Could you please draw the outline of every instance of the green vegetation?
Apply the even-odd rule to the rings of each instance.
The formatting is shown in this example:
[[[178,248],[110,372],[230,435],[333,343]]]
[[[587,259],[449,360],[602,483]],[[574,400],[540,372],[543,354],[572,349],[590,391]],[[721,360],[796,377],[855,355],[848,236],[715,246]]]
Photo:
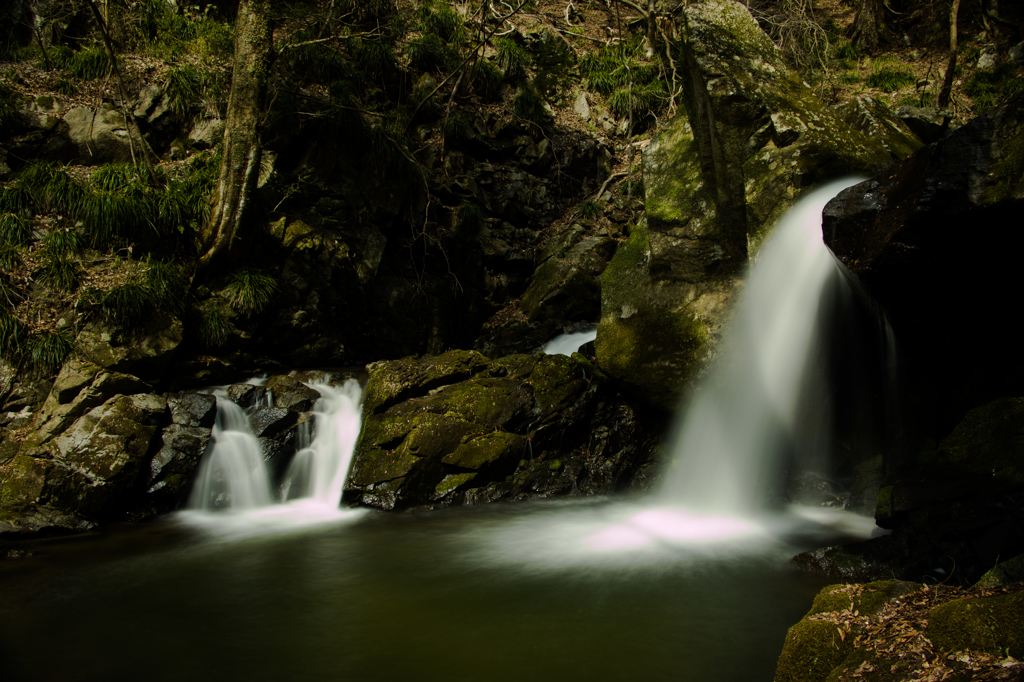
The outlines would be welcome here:
[[[875,69],[866,79],[865,82],[869,87],[880,89],[887,93],[895,92],[905,87],[913,86],[916,82],[916,80],[912,73],[902,68],[896,67],[883,67]]]
[[[1012,63],[1006,62],[991,69],[979,70],[975,72],[968,78],[963,87],[963,91],[973,100],[976,112],[981,113],[998,106],[1020,92],[1024,91],[1024,81],[1020,78],[1019,73]]]
[[[26,343],[21,345],[27,345],[28,358],[39,374],[44,375],[56,374],[74,350],[74,336],[69,328],[42,332],[28,338]]]
[[[12,246],[27,245],[31,240],[33,230],[29,220],[21,216],[10,213],[5,213],[0,216],[0,240],[3,244]]]
[[[217,348],[225,344],[230,334],[231,324],[226,314],[221,308],[211,307],[201,311],[196,328],[199,340],[202,345],[209,348]]]
[[[449,116],[444,122],[443,131],[445,142],[447,145],[456,147],[470,138],[471,122],[469,116],[463,112],[458,112]]]
[[[230,282],[227,288],[230,298],[230,304],[236,310],[246,315],[256,314],[262,311],[273,297],[278,288],[276,280],[272,277],[257,269],[244,268],[233,273],[230,277]]]
[[[511,81],[517,81],[525,77],[532,60],[528,52],[513,39],[506,37],[502,37],[495,41],[495,47],[497,51],[497,59],[499,67],[504,70],[505,76]]]
[[[660,69],[658,63],[648,60],[644,54],[642,40],[639,36],[625,43],[606,46],[597,52],[586,55],[580,61],[580,69],[588,89],[607,96],[609,109],[616,117],[633,119],[635,128],[637,122],[654,113],[668,100],[667,89],[660,77]]]
[[[69,255],[48,252],[45,256],[40,276],[40,280],[58,292],[69,293],[76,289],[80,281],[80,264]]]

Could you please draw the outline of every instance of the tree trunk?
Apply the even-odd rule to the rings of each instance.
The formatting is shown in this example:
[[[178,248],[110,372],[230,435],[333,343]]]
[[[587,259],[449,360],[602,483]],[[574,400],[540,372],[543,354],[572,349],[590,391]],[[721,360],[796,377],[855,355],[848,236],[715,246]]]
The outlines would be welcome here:
[[[239,229],[243,222],[259,177],[262,152],[260,134],[273,48],[269,14],[270,0],[241,0],[238,7],[232,79],[223,145],[223,156],[215,203],[201,236],[199,266],[204,267],[228,254],[239,237]]]
[[[957,18],[960,0],[953,0],[951,7],[950,20],[950,53],[942,86],[939,93],[937,101],[937,105],[941,110],[948,105],[951,93],[957,60],[958,51]]]
[[[877,50],[881,42],[882,19],[884,10],[883,0],[860,0],[857,13],[851,28],[850,38],[856,49],[860,52],[867,54],[872,54]]]

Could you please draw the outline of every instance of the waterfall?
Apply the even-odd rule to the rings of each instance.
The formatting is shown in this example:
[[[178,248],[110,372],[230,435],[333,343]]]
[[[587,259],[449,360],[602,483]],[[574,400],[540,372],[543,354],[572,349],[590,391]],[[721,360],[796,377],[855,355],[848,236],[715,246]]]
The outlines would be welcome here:
[[[350,379],[338,388],[323,384],[313,384],[310,386],[322,395],[315,408],[315,435],[311,444],[300,449],[292,460],[285,478],[282,496],[284,500],[307,498],[324,505],[339,506],[344,484],[361,426],[361,387],[356,379]]]
[[[586,331],[559,335],[547,343],[543,348],[543,352],[549,355],[563,355],[570,356],[582,346],[596,339],[597,332],[596,328]]]
[[[835,194],[860,180],[846,180],[825,185],[802,198],[780,222],[752,268],[745,291],[729,327],[712,371],[678,422],[671,449],[673,462],[662,491],[664,501],[694,510],[742,515],[762,511],[777,490],[787,462],[801,468],[824,469],[831,445],[830,394],[823,313],[828,311],[830,287],[849,288],[847,278],[842,276],[840,264],[822,242],[821,217],[824,206]]]
[[[357,380],[351,379],[337,387],[322,383],[311,384],[321,395],[314,409],[314,435],[310,443],[307,428],[300,425],[300,448],[290,464],[282,486],[281,503],[277,505],[271,492],[270,479],[259,440],[254,436],[245,411],[225,397],[218,395],[218,412],[210,446],[204,455],[189,501],[189,508],[201,512],[228,510],[242,513],[244,524],[251,520],[264,524],[275,519],[285,526],[337,518],[345,480],[361,427],[361,388]],[[193,511],[183,518],[207,525],[217,524],[208,516],[197,516]],[[269,391],[260,404],[273,404]]]
[[[211,446],[204,455],[197,474],[189,501],[189,507],[193,509],[210,510],[229,508],[237,510],[252,509],[269,505],[272,499],[268,477],[264,463],[262,449],[250,426],[248,418],[242,408],[225,397],[218,396],[216,421],[212,433]]]

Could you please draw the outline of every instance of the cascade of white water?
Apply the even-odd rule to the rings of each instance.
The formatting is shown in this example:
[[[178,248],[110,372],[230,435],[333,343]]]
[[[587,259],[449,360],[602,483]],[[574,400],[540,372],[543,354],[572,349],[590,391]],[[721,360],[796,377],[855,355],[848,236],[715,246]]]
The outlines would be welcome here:
[[[547,343],[543,348],[543,352],[549,355],[555,355],[559,354],[569,356],[583,345],[596,339],[597,333],[596,329],[583,332],[564,334],[560,335]]]
[[[784,216],[758,257],[716,363],[704,386],[696,393],[676,429],[672,449],[674,461],[661,494],[666,501],[696,510],[736,514],[761,511],[788,458],[806,465],[824,456],[829,448],[828,390],[819,317],[822,293],[840,275],[839,266],[821,239],[821,215],[825,204],[840,191],[858,181],[848,180],[827,184],[804,197]]]
[[[285,477],[282,497],[286,500],[301,498],[309,498],[317,503],[337,507],[340,503],[345,479],[361,426],[361,387],[356,379],[350,379],[338,388],[323,384],[310,385],[322,395],[315,409],[315,434],[312,442],[298,451],[292,461]]]
[[[217,417],[212,433],[212,446],[201,462],[189,501],[189,507],[193,509],[210,510],[228,508],[237,510],[258,508],[271,504],[272,498],[261,447],[250,426],[248,418],[241,407],[224,397],[217,396]]]

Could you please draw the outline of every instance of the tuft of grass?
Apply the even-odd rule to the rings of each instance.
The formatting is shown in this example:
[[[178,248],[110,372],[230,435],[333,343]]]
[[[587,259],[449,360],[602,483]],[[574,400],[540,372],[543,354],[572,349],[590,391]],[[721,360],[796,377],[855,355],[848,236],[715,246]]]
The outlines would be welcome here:
[[[506,77],[513,81],[524,78],[527,74],[527,69],[530,65],[532,60],[528,52],[513,39],[506,37],[502,37],[495,41],[498,65],[503,69]]]
[[[618,118],[630,118],[637,120],[655,111],[665,98],[664,85],[658,80],[644,85],[634,85],[633,89],[621,88],[615,91],[608,100],[609,110]]]
[[[67,97],[73,97],[78,94],[78,86],[73,83],[66,78],[62,78],[53,85],[54,91]]]
[[[48,253],[43,263],[39,279],[52,288],[60,292],[67,293],[73,292],[78,286],[80,282],[80,266],[76,260],[67,255]]]
[[[544,108],[542,100],[532,88],[524,86],[516,96],[513,102],[513,112],[516,116],[534,123],[543,127],[548,121],[548,113]]]
[[[29,358],[32,364],[40,375],[52,375],[57,373],[75,349],[74,337],[68,328],[63,329],[40,333],[28,338],[26,344]]]
[[[233,273],[230,277],[230,281],[226,289],[229,296],[230,305],[236,310],[246,315],[256,314],[262,311],[273,297],[279,286],[274,278],[257,269],[244,268]]]
[[[46,235],[42,241],[43,248],[46,253],[54,256],[67,258],[79,253],[83,245],[81,238],[74,229],[66,227],[52,230]]]
[[[968,78],[963,87],[963,92],[972,99],[976,112],[981,113],[1000,105],[1016,94],[1024,90],[1024,81],[1018,76],[1017,71],[1011,62],[1006,62],[991,69],[979,70],[974,73]]]
[[[63,67],[71,76],[85,80],[93,80],[107,77],[111,71],[111,65],[103,49],[99,48],[89,48],[72,53],[65,61]]]
[[[462,18],[456,10],[449,5],[443,4],[435,8],[425,3],[420,10],[421,27],[424,33],[435,35],[444,42],[453,45],[459,45],[465,42],[466,34]]]
[[[33,228],[30,220],[21,216],[10,213],[0,214],[0,243],[12,246],[23,246],[27,245],[31,242],[33,234]]]
[[[208,75],[194,65],[184,65],[170,68],[167,73],[166,93],[168,97],[171,110],[180,117],[184,119],[190,118],[199,110],[207,85]]]
[[[444,122],[443,131],[445,143],[451,146],[457,147],[469,139],[471,130],[471,121],[468,115],[462,112],[458,112],[449,116]]]
[[[459,227],[464,229],[468,232],[476,232],[484,223],[486,216],[484,209],[474,202],[465,201],[459,206],[457,219]]]
[[[13,308],[18,301],[23,298],[23,295],[13,283],[9,281],[7,277],[0,276],[0,300],[5,304],[6,308]]]
[[[20,361],[24,348],[26,337],[26,331],[17,318],[6,309],[0,309],[0,354],[7,359],[16,362]]]
[[[0,212],[8,213],[24,217],[31,217],[34,213],[34,203],[31,192],[18,184],[14,184],[16,185],[0,188]]]
[[[601,217],[602,213],[600,205],[595,200],[588,200],[581,203],[579,207],[579,213],[583,218],[593,220]]]
[[[368,74],[379,78],[392,76],[398,69],[398,61],[393,48],[385,43],[374,40],[360,40],[355,45],[356,60],[360,69]]]
[[[216,307],[201,310],[197,326],[197,334],[202,345],[209,348],[217,348],[223,346],[229,338],[231,330],[231,324],[224,310]]]
[[[431,96],[431,92],[435,87],[428,83],[424,83],[414,89],[410,97],[411,104],[418,108],[417,118],[421,120],[431,120],[435,119],[440,115],[442,110],[441,105],[436,96]]]
[[[72,215],[78,210],[83,194],[83,189],[66,171],[61,165],[50,162],[36,162],[23,169],[18,177],[18,185],[28,191],[35,205],[43,211],[52,211]]]
[[[867,76],[864,81],[868,87],[881,89],[886,92],[895,92],[903,87],[916,85],[916,78],[908,71],[903,66],[895,56],[886,54],[874,59],[872,63],[872,73]]]
[[[147,269],[144,282],[150,293],[150,301],[154,307],[171,312],[180,316],[184,310],[185,294],[188,288],[188,281],[179,267],[172,262],[146,259]]]
[[[438,36],[431,34],[427,34],[413,39],[408,46],[409,65],[417,72],[440,72],[446,70],[454,58],[451,48]]]
[[[473,74],[473,87],[480,96],[487,100],[496,100],[500,97],[505,76],[504,72],[496,65],[490,62],[482,61],[477,66]]]
[[[11,272],[21,264],[22,260],[19,252],[15,245],[0,241],[0,270],[7,272]]]

